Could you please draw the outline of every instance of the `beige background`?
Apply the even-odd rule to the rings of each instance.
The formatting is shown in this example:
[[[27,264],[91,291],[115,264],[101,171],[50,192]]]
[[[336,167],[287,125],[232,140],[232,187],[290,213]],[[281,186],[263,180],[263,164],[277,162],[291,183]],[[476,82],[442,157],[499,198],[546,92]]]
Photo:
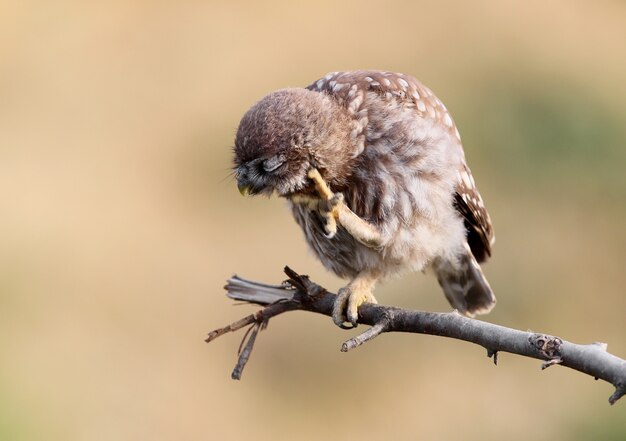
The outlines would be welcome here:
[[[229,380],[241,335],[229,335],[209,345],[202,343],[207,332],[255,310],[246,306],[233,307],[223,294],[224,280],[233,273],[270,282],[282,281],[281,269],[286,263],[335,290],[342,282],[326,272],[311,254],[281,200],[241,199],[229,172],[232,138],[242,113],[271,89],[308,84],[328,71],[375,68],[411,73],[431,87],[451,110],[463,137],[467,155],[496,226],[495,258],[484,268],[500,300],[489,321],[519,328],[554,333],[575,342],[605,341],[614,353],[626,358],[626,235],[624,219],[626,212],[626,3],[619,1],[540,1],[416,2],[393,0],[382,2],[112,2],[97,4],[76,1],[0,3],[0,440],[162,440],[403,439],[614,440],[626,438],[626,402],[606,404],[613,387],[559,366],[540,373],[538,362],[502,354],[495,368],[480,347],[426,336],[386,335],[346,355],[338,351],[342,341],[355,333],[337,330],[327,318],[298,313],[277,318],[260,338],[241,382]],[[381,303],[432,310],[448,310],[435,281],[416,273],[384,285],[376,292]]]

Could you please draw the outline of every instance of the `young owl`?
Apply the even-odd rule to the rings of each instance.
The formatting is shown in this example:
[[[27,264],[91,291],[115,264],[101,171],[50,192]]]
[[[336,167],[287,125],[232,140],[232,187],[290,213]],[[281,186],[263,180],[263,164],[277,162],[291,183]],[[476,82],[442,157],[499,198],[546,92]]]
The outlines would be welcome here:
[[[276,194],[288,200],[295,220],[303,230],[307,241],[326,268],[351,281],[339,291],[333,312],[333,322],[343,327],[346,320],[356,327],[359,307],[364,302],[376,302],[372,292],[377,281],[404,271],[432,270],[451,305],[460,312],[469,315],[489,312],[495,304],[495,297],[479,265],[490,257],[494,236],[490,219],[466,162],[459,134],[445,106],[430,90],[411,76],[381,71],[332,72],[305,88],[288,88],[271,93],[250,108],[241,120],[236,136],[234,151],[235,173],[241,194]]]

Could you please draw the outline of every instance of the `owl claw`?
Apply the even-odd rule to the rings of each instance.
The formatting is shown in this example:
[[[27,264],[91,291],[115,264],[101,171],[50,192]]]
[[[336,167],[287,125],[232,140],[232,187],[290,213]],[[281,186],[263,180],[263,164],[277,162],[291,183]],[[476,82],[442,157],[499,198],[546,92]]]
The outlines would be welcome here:
[[[340,289],[334,304],[333,311],[333,320],[336,325],[342,328],[347,329],[351,328],[344,325],[344,322],[347,321],[352,324],[352,327],[357,327],[358,323],[358,307],[364,303],[372,303],[377,304],[377,301],[370,290],[359,290],[349,285]]]
[[[336,222],[333,221],[331,225],[331,223],[327,221],[325,228],[326,233],[324,233],[324,237],[328,239],[332,239],[336,236],[337,230],[336,226]]]
[[[335,193],[330,199],[321,199],[319,203],[319,211],[325,219],[325,238],[331,239],[337,234],[337,230],[338,207],[344,200],[343,195],[339,193]]]

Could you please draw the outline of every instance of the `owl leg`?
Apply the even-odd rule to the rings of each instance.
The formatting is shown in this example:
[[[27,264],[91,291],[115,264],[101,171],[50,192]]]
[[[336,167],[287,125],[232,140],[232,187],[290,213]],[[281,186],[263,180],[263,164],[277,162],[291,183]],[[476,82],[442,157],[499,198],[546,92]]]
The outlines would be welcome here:
[[[338,221],[355,239],[364,245],[371,248],[376,248],[383,245],[382,235],[379,229],[374,225],[361,218],[351,210],[345,203],[341,193],[333,193],[321,176],[318,170],[312,168],[308,174],[309,178],[314,181],[316,189],[322,200],[327,206],[324,210],[320,210],[326,219],[326,225],[327,237],[331,238],[336,234]]]
[[[379,229],[374,225],[361,218],[346,206],[342,201],[337,210],[337,220],[357,241],[370,248],[380,248],[383,244],[382,234]]]
[[[339,290],[333,309],[333,322],[344,329],[344,322],[346,318],[355,328],[357,326],[358,316],[358,307],[364,303],[378,303],[372,293],[379,275],[371,272],[362,272],[347,285]]]

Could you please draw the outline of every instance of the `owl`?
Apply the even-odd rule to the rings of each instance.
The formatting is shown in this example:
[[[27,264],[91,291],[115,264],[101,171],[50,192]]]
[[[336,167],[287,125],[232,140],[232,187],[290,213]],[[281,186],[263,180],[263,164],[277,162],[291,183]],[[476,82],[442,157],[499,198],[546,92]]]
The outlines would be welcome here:
[[[451,306],[459,312],[470,316],[489,312],[497,301],[479,265],[490,257],[494,236],[491,222],[466,161],[458,130],[445,106],[428,88],[409,75],[380,71],[332,72],[305,88],[287,88],[270,93],[250,108],[240,121],[234,144],[234,172],[240,192],[245,195],[272,194],[285,198],[309,245],[325,267],[350,282],[339,290],[333,310],[333,322],[342,327],[357,326],[359,306],[365,302],[376,303],[373,291],[377,282],[406,271],[420,271],[434,274]]]

